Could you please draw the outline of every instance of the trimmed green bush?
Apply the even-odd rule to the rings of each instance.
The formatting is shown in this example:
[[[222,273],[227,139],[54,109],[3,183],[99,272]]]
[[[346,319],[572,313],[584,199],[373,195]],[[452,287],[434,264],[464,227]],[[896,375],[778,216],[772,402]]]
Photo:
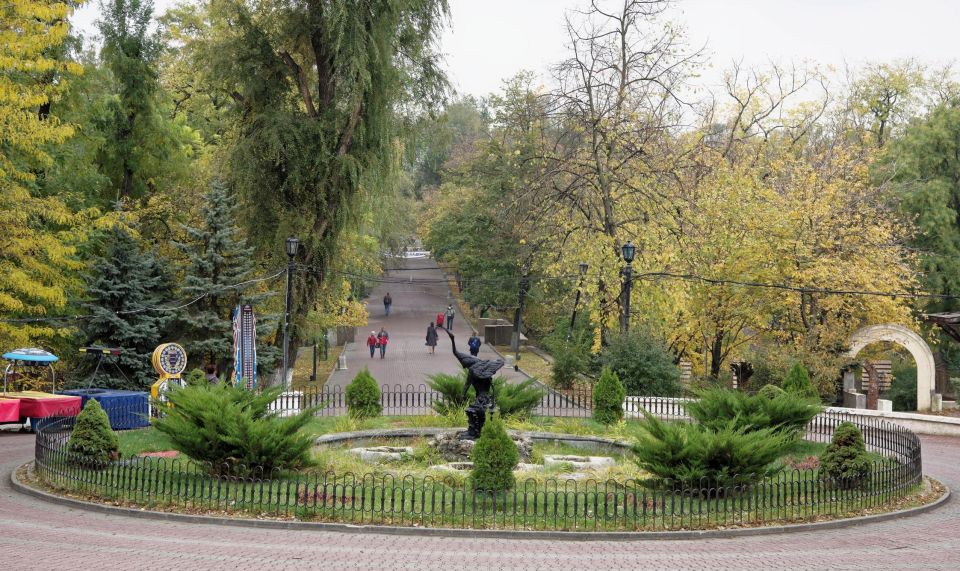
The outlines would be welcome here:
[[[623,418],[623,403],[626,395],[626,391],[617,374],[609,368],[605,367],[602,371],[599,379],[593,390],[593,419],[603,424],[608,425],[618,422]]]
[[[520,456],[515,444],[507,433],[502,421],[495,415],[489,415],[475,444],[471,455],[471,459],[474,465],[471,475],[473,485],[476,490],[496,492],[505,491],[513,488],[515,484],[513,470],[519,462]]]
[[[365,366],[347,386],[345,390],[345,398],[350,416],[357,419],[379,417],[382,411],[380,386]]]
[[[601,365],[609,368],[618,375],[628,394],[650,396],[679,396],[682,392],[679,369],[674,362],[674,357],[663,342],[639,328],[627,334],[614,337],[601,356]]]
[[[185,383],[189,385],[209,384],[206,378],[204,371],[198,368],[195,368],[187,373],[184,377]]]
[[[794,442],[792,437],[769,428],[758,430],[748,430],[731,422],[718,430],[712,430],[702,425],[677,422],[664,422],[645,412],[645,420],[641,421],[641,435],[633,448],[636,463],[644,470],[652,474],[651,484],[677,489],[681,488],[692,489],[731,486],[759,480],[776,472],[778,468],[775,462]]]
[[[687,414],[694,418],[700,425],[713,430],[721,430],[729,426],[747,431],[768,429],[795,436],[822,410],[821,406],[808,399],[799,398],[795,395],[782,391],[779,395],[769,398],[763,395],[749,395],[739,391],[722,388],[716,388],[698,392],[698,400],[686,403],[685,407]]]
[[[493,390],[495,394],[496,404],[502,418],[520,417],[527,417],[542,400],[543,392],[538,381],[534,379],[528,379],[516,384],[512,384],[502,377],[495,377],[493,381]],[[464,410],[475,397],[475,391],[472,386],[465,397],[463,393],[463,387],[466,380],[466,370],[458,375],[440,374],[430,375],[427,380],[427,384],[441,395],[441,399],[432,403],[433,409],[439,414],[445,416],[456,410]]]
[[[762,387],[757,393],[757,395],[770,400],[774,399],[787,393],[781,388],[775,385],[767,384]]]
[[[312,465],[310,453],[313,442],[311,435],[301,430],[311,420],[318,407],[306,409],[295,416],[281,417],[268,409],[280,394],[282,387],[273,387],[258,393],[226,384],[204,384],[171,389],[167,394],[171,407],[163,407],[164,416],[154,421],[155,428],[168,436],[176,449],[197,461],[209,463],[211,472],[241,475],[256,473],[269,475],[273,469],[290,470]]]
[[[827,475],[837,480],[838,484],[844,488],[853,488],[862,485],[869,474],[871,467],[871,461],[867,453],[864,440],[860,429],[855,425],[849,422],[842,422],[835,430],[830,444],[820,457],[821,470]]]
[[[787,392],[803,398],[812,398],[819,399],[819,394],[813,385],[806,369],[802,364],[798,362],[792,368],[787,376],[784,380],[782,388]]]
[[[68,451],[79,464],[89,467],[102,467],[112,460],[119,459],[119,440],[111,428],[109,418],[96,399],[89,399],[77,418],[67,446]]]

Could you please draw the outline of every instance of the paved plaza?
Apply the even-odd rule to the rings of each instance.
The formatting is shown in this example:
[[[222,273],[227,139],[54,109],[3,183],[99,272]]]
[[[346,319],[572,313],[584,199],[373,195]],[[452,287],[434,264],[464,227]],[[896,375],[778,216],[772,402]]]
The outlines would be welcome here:
[[[427,375],[437,373],[457,373],[462,370],[451,351],[450,340],[443,331],[438,331],[439,339],[435,354],[431,355],[425,343],[426,331],[429,323],[450,304],[454,304],[456,313],[453,330],[459,352],[469,352],[466,344],[471,332],[471,326],[452,297],[443,273],[432,259],[398,261],[400,269],[389,270],[384,281],[397,283],[378,283],[368,299],[369,324],[356,330],[355,341],[346,348],[347,371],[334,371],[328,381],[329,387],[345,387],[362,367],[367,366],[375,379],[383,386],[418,387],[425,384]],[[371,331],[378,331],[384,326],[390,335],[386,357],[381,360],[378,355],[371,359],[365,341]],[[387,291],[392,295],[393,303],[390,317],[385,316],[382,300]],[[505,366],[499,373],[511,380],[526,378]],[[482,345],[480,358],[494,359],[499,357],[486,345]]]

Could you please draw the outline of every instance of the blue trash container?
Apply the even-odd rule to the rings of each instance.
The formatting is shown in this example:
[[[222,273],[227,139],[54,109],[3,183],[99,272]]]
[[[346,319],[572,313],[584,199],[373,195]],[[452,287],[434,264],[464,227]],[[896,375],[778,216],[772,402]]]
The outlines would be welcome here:
[[[114,430],[123,430],[140,428],[150,426],[149,415],[149,394],[145,392],[93,388],[89,389],[77,389],[61,391],[62,394],[82,397],[82,407],[90,398],[97,400],[106,413]]]

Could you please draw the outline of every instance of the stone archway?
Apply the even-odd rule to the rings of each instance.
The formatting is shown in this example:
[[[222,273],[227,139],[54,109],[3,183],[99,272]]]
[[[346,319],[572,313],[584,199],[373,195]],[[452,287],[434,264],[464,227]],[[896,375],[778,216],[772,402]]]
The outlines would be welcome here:
[[[867,344],[883,341],[894,342],[906,348],[911,354],[915,360],[917,368],[917,410],[928,410],[931,406],[931,397],[935,384],[935,366],[933,354],[926,342],[918,335],[909,329],[900,325],[892,324],[882,324],[862,328],[851,336],[848,356],[854,358]]]

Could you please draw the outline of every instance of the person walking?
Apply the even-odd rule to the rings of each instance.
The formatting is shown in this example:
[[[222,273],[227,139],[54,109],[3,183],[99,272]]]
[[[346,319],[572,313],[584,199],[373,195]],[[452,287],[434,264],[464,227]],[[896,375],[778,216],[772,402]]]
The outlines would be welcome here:
[[[385,316],[390,317],[391,309],[393,301],[390,293],[388,291],[383,299],[383,303],[385,312]]]
[[[371,360],[374,356],[378,345],[378,341],[377,337],[376,332],[372,331],[370,335],[367,339],[366,343],[369,349]]]
[[[441,312],[437,314],[436,321],[436,327],[442,328],[444,325],[444,316],[445,318],[444,312],[441,311]]]
[[[426,344],[430,349],[430,354],[434,354],[438,339],[438,336],[434,322],[430,322],[426,334]]]
[[[471,337],[469,338],[467,342],[470,354],[475,357],[478,355],[482,343],[476,331],[474,330]]]
[[[377,340],[380,351],[380,357],[382,360],[385,356],[386,349],[389,337],[389,335],[383,326],[377,335]]]
[[[452,305],[448,305],[446,309],[445,315],[446,327],[449,331],[453,332],[453,321],[455,314]]]

